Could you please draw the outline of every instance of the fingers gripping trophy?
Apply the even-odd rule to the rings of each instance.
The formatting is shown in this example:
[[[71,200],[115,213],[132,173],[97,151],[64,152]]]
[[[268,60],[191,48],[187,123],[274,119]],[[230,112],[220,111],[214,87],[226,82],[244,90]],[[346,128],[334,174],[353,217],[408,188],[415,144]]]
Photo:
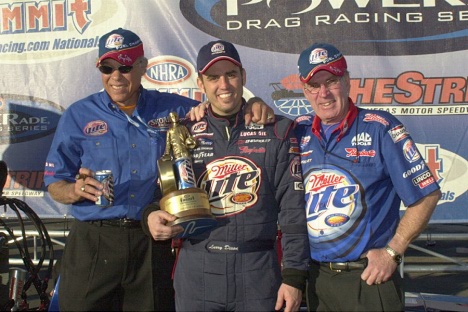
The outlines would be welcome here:
[[[169,223],[168,225],[181,225],[185,230],[176,237],[182,238],[197,235],[211,229],[216,226],[216,220],[212,215],[207,193],[203,190],[196,187],[195,176],[192,163],[191,151],[197,147],[197,143],[185,126],[180,124],[177,113],[171,112],[169,115],[172,125],[167,133],[165,151],[162,157],[158,160],[159,178],[160,185],[163,197],[160,202],[161,209],[177,217],[175,221]]]

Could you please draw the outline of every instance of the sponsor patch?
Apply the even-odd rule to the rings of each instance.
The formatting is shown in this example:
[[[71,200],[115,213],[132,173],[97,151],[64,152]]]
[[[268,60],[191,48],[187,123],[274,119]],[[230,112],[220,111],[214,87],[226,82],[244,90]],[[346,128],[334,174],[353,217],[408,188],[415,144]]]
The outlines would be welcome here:
[[[166,117],[162,117],[150,120],[149,122],[148,120],[148,126],[151,128],[159,130],[165,130],[169,129],[171,123],[167,115]]]
[[[338,213],[333,213],[335,214],[328,215],[325,219],[325,224],[326,224],[331,227],[338,227],[344,224],[349,221],[350,217],[344,214]]]
[[[414,166],[408,170],[403,173],[402,176],[402,177],[406,179],[407,178],[416,173],[426,168],[426,164],[424,160],[418,164]]]
[[[246,126],[245,128],[248,130],[259,130],[264,129],[264,125],[257,124],[252,122],[251,124]]]
[[[433,184],[435,181],[434,177],[433,176],[429,170],[426,171],[416,177],[412,179],[413,185],[421,187],[419,188],[422,189],[423,189],[429,185]]]
[[[240,137],[259,136],[267,136],[267,132],[263,131],[243,131],[241,132],[240,133]]]
[[[218,218],[227,217],[240,213],[253,206],[258,201],[258,192],[261,182],[262,169],[247,158],[238,156],[230,156],[222,158],[216,159],[206,165],[206,171],[200,175],[197,186],[206,191],[209,197],[210,204],[213,215]]]
[[[301,140],[300,145],[303,146],[309,143],[310,142],[310,138],[312,137],[309,136],[305,136],[301,138]]]
[[[240,146],[239,149],[241,154],[250,154],[254,153],[255,154],[266,153],[266,148],[264,147],[254,147],[244,146]]]
[[[400,142],[401,141],[409,136],[409,134],[406,129],[402,124],[399,125],[389,130],[388,132],[392,139],[394,143]]]
[[[376,153],[376,151],[374,150],[359,150],[359,154],[358,151],[356,148],[345,148],[345,150],[347,153],[346,157],[375,157]]]
[[[312,116],[306,115],[302,116],[300,116],[295,119],[295,122],[298,123],[305,121],[310,121],[312,118]]]
[[[352,145],[354,146],[358,145],[359,146],[368,146],[372,145],[372,138],[368,133],[364,132],[360,133],[353,137],[352,141]]]
[[[309,237],[312,241],[319,240],[327,243],[344,237],[348,237],[354,230],[362,222],[361,218],[365,213],[366,207],[361,204],[361,200],[360,187],[354,177],[340,170],[342,169],[330,165],[328,168],[313,170],[304,175],[304,190],[306,202],[306,212]]]
[[[411,139],[408,139],[403,145],[403,153],[405,157],[408,162],[412,163],[420,159],[421,157],[414,143]]]
[[[199,145],[202,146],[213,146],[213,141],[205,138],[200,138],[198,141]]]
[[[366,113],[363,120],[365,122],[378,122],[386,126],[390,125],[389,124],[389,122],[384,118],[383,117],[376,114],[370,113]]]
[[[195,133],[192,135],[194,138],[198,138],[197,139],[201,137],[212,137],[215,135],[212,133]]]
[[[103,135],[108,132],[108,126],[106,122],[101,120],[95,120],[97,121],[92,121],[90,122],[84,127],[83,132],[85,135],[92,136],[98,136]]]
[[[301,182],[294,182],[294,190],[299,191],[303,191],[304,189],[303,183]]]
[[[300,151],[299,147],[295,146],[296,147],[290,147],[289,152],[291,154],[299,154],[300,152]]]
[[[290,170],[291,176],[297,179],[302,180],[302,173],[301,160],[299,156],[295,156],[291,162],[290,165]]]
[[[207,127],[207,122],[205,121],[201,121],[199,122],[194,124],[191,129],[193,134],[198,133],[202,133],[202,132],[206,131]]]

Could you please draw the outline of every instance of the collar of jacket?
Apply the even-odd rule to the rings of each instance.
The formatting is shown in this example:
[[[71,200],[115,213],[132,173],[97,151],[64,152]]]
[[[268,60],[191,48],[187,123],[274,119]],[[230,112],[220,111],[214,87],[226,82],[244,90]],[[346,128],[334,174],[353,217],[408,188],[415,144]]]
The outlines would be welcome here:
[[[349,104],[349,109],[345,117],[340,124],[333,132],[339,132],[337,140],[339,142],[349,129],[358,115],[358,109],[350,98],[348,98]],[[312,133],[320,140],[322,140],[320,133],[321,119],[316,115],[315,115],[312,126]]]

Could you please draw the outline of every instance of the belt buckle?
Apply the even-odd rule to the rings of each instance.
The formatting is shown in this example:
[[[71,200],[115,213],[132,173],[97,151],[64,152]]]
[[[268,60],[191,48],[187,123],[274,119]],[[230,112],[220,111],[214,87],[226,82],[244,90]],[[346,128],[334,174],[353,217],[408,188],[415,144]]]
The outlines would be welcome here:
[[[339,273],[343,271],[340,269],[334,269],[332,265],[334,263],[330,262],[329,263],[329,268],[331,271]]]
[[[121,227],[134,226],[135,224],[134,220],[126,218],[122,218],[124,219],[120,219],[120,225]]]

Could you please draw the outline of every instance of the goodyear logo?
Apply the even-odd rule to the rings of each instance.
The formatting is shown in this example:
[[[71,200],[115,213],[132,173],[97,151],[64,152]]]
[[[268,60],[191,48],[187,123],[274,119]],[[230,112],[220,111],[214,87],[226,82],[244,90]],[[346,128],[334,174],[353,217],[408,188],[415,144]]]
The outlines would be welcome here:
[[[192,72],[191,68],[180,59],[179,60],[168,58],[152,61],[148,66],[145,76],[151,82],[158,84],[168,85],[181,83],[186,80],[191,76]]]
[[[29,96],[10,94],[0,94],[0,144],[9,144],[30,141],[44,137],[55,132],[59,119],[63,110],[59,105],[47,100]]]

